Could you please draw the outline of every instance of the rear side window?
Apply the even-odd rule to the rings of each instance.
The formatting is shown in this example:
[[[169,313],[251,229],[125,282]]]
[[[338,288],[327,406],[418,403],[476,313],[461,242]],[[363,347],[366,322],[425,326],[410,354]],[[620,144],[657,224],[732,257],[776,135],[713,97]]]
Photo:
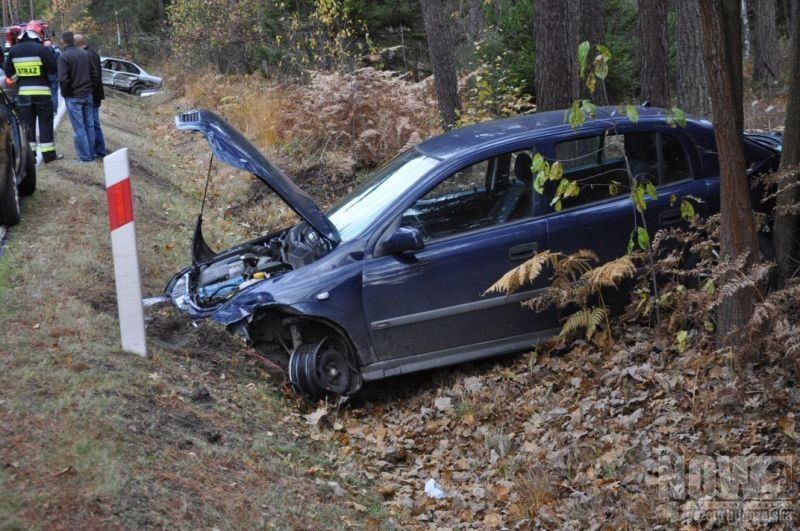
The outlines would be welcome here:
[[[679,140],[669,134],[660,134],[662,141],[661,141],[663,165],[662,167],[663,171],[660,184],[668,184],[683,181],[691,178],[691,173],[689,163],[683,146]]]
[[[601,201],[630,193],[628,169],[637,180],[652,182],[657,187],[691,178],[689,163],[681,142],[671,135],[659,133],[637,133],[599,135],[569,140],[555,144],[556,157],[563,165],[565,178],[578,182],[580,189],[579,196],[562,200],[562,209],[572,208]],[[549,183],[545,193],[552,197],[556,183]]]

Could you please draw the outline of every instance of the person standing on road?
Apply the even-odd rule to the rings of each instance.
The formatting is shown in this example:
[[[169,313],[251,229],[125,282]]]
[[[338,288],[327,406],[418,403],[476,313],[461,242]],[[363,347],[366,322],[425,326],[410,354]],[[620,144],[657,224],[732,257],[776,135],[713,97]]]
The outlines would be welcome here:
[[[78,158],[82,162],[90,162],[95,160],[95,143],[93,109],[92,89],[100,74],[95,70],[91,55],[87,52],[75,46],[74,33],[69,31],[62,34],[64,48],[58,60],[58,69],[59,85],[66,104],[67,111],[74,133],[73,137]]]
[[[49,74],[48,77],[52,95],[54,113],[58,113],[59,90],[57,70],[54,74]],[[54,60],[56,63],[61,52],[59,48],[53,44],[52,40],[46,40],[43,44],[53,55]]]
[[[37,144],[36,135],[38,118],[39,136],[38,147],[41,151],[45,164],[63,157],[56,154],[54,139],[54,112],[48,76],[56,73],[56,65],[51,52],[41,43],[43,28],[37,21],[31,21],[21,34],[19,42],[11,48],[5,60],[4,70],[8,79],[20,85],[16,99],[32,150],[36,152]]]
[[[106,153],[106,148],[100,122],[100,108],[102,100],[105,98],[102,80],[102,69],[100,56],[93,50],[88,45],[83,35],[79,34],[74,35],[76,47],[83,49],[91,55],[94,67],[100,75],[92,88],[93,110],[93,122],[95,138],[94,149],[95,156],[101,159],[105,157]]]

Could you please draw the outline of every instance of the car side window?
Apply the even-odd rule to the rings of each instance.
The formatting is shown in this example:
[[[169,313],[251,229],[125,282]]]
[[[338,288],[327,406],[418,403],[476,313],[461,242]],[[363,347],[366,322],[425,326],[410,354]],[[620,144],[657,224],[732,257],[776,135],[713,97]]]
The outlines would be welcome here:
[[[472,192],[477,193],[485,188],[487,172],[489,165],[489,161],[485,160],[467,167],[457,172],[452,176],[444,181],[425,196],[426,199],[433,199],[439,197],[455,194]]]
[[[630,188],[625,159],[628,143],[634,141],[626,135],[609,134],[566,140],[555,145],[555,155],[564,168],[564,177],[577,182],[581,190],[577,197],[566,198],[562,200],[562,209],[569,209],[607,199],[628,192]],[[555,191],[556,183],[548,182],[545,187],[545,196],[552,196]],[[653,158],[652,163],[656,163],[657,159]]]
[[[140,72],[138,68],[134,65],[131,63],[124,63],[125,70],[129,73],[138,75]]]
[[[504,223],[533,215],[534,211],[533,177],[531,169],[532,159],[530,150],[521,150],[484,160],[463,168],[441,182],[422,197],[403,213],[400,224],[417,228],[427,241]]]
[[[662,185],[683,181],[691,178],[691,172],[688,159],[682,144],[678,139],[669,134],[661,133],[662,165],[662,173],[660,183]]]

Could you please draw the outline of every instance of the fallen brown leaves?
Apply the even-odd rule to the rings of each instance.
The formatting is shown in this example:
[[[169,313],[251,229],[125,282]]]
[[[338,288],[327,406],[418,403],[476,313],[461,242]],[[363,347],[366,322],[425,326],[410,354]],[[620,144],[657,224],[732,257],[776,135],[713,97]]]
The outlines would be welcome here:
[[[688,350],[679,355],[674,346],[654,338],[652,330],[636,328],[625,333],[623,341],[606,353],[580,340],[567,352],[530,355],[465,374],[460,372],[445,385],[425,385],[430,376],[409,376],[402,384],[414,386],[421,379],[423,390],[406,399],[377,397],[362,407],[339,411],[321,407],[304,418],[318,430],[313,437],[338,444],[341,459],[356,458],[368,480],[373,480],[391,517],[403,526],[436,528],[449,527],[645,528],[657,525],[680,525],[684,500],[661,500],[657,495],[659,458],[667,451],[687,457],[702,455],[794,454],[797,450],[794,415],[785,409],[797,406],[800,394],[779,362],[749,367],[745,374],[734,373],[729,355]],[[446,498],[439,500],[425,496],[424,485],[431,477],[445,490]],[[381,394],[367,387],[366,395]]]

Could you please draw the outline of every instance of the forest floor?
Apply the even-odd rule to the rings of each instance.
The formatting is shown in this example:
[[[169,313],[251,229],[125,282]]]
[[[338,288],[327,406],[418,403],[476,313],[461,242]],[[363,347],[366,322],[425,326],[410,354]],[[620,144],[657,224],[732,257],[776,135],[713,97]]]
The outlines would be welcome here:
[[[86,167],[75,164],[68,124],[58,130],[57,143],[67,160],[41,168],[39,191],[24,204],[23,223],[13,229],[0,268],[0,529],[125,527],[232,528],[276,527],[283,528],[600,528],[701,527],[711,522],[745,527],[798,526],[795,415],[800,404],[800,383],[796,359],[781,352],[766,353],[744,368],[735,367],[732,354],[688,347],[680,353],[673,339],[636,326],[616,329],[620,341],[604,350],[579,341],[566,351],[544,349],[498,360],[423,373],[367,386],[353,402],[338,408],[322,403],[311,405],[286,392],[282,375],[266,372],[248,348],[214,325],[187,322],[167,307],[148,311],[149,359],[140,359],[117,351],[116,310],[101,165]],[[109,147],[129,147],[145,295],[157,295],[172,274],[188,263],[188,245],[208,163],[208,151],[202,139],[175,132],[171,117],[187,103],[165,94],[141,100],[113,93],[102,109]],[[222,169],[211,186],[206,228],[212,247],[222,247],[290,220],[289,210],[260,195],[252,180]],[[309,178],[299,183],[317,198],[332,192]],[[435,480],[445,495],[440,500],[424,494],[427,481]]]

